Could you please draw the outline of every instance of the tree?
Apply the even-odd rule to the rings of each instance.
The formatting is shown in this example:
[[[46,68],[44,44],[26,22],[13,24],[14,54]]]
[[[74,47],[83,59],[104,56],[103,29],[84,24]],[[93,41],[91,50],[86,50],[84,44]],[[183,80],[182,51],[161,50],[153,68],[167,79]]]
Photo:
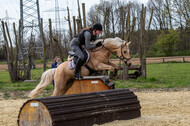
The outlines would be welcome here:
[[[180,41],[180,37],[178,32],[175,30],[169,30],[168,34],[167,32],[166,34],[163,30],[162,32],[158,37],[158,42],[156,44],[156,48],[157,46],[158,50],[166,54],[166,56],[171,56],[174,52],[176,50],[177,46]]]

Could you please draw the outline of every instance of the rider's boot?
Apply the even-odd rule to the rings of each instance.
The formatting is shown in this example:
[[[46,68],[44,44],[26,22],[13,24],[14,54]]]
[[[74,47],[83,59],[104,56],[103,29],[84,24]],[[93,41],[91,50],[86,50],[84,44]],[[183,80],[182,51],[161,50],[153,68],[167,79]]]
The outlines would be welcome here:
[[[74,73],[74,77],[77,79],[81,79],[84,78],[80,75],[80,71],[82,64],[83,66],[83,61],[79,58],[76,64],[75,70]]]

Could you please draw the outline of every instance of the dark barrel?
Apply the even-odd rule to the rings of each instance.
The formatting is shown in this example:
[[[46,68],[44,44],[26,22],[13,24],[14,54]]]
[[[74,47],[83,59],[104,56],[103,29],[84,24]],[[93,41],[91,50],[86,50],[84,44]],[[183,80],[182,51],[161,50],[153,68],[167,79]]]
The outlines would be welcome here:
[[[101,124],[112,121],[117,120],[126,120],[135,118],[141,116],[140,109],[141,107],[136,95],[131,91],[127,89],[114,89],[111,90],[95,92],[79,94],[68,95],[51,97],[39,98],[29,100],[21,106],[20,112],[18,116],[18,125],[21,126],[91,126],[94,124]]]

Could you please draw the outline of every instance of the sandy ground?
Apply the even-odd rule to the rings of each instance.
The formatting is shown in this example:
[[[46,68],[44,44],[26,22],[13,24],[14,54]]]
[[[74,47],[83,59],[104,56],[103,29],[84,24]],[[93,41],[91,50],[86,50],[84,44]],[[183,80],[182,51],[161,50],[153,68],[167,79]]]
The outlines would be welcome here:
[[[142,108],[141,111],[142,116],[139,118],[134,119],[130,120],[123,120],[119,121],[117,120],[113,122],[107,123],[100,126],[135,126],[133,125],[140,126],[189,126],[190,124],[190,91],[167,92],[160,91],[152,92],[154,91],[150,91],[148,92],[144,91],[142,92],[135,92],[135,93],[138,97],[141,103]],[[22,105],[27,99],[18,99],[16,100],[0,100],[0,126],[16,126],[17,124],[17,118],[20,108]]]

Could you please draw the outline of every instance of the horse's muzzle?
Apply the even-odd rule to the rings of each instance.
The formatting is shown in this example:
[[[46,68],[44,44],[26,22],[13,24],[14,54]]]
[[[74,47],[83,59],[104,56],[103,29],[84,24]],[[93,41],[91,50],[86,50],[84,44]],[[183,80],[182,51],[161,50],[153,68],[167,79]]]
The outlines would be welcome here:
[[[131,63],[128,63],[126,60],[125,63],[129,68],[131,65]]]

